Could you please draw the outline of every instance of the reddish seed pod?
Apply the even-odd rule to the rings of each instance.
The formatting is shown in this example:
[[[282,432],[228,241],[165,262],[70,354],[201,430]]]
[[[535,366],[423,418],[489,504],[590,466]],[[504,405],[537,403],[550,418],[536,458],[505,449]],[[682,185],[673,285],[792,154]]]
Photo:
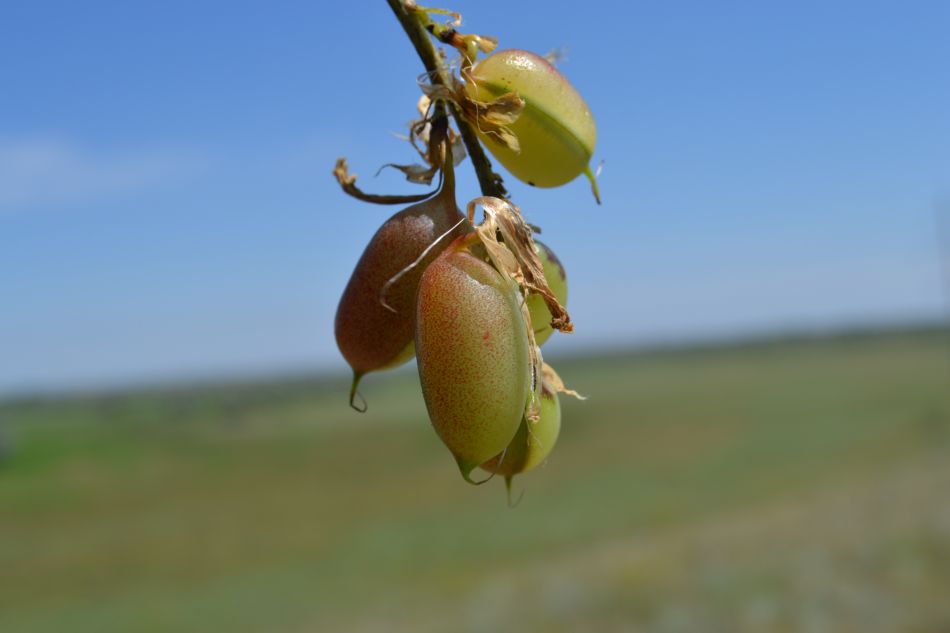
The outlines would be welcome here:
[[[360,378],[368,372],[396,367],[412,358],[414,345],[416,294],[423,271],[456,236],[468,230],[463,223],[433,246],[436,241],[464,218],[456,205],[453,173],[450,165],[445,171],[442,188],[436,196],[400,211],[387,220],[374,235],[357,264],[340,300],[335,320],[335,333],[338,347],[354,372],[353,395]],[[425,250],[431,247],[431,251],[419,263],[387,288],[387,283],[420,257]],[[382,299],[393,309],[383,306]],[[380,296],[385,287],[385,297]]]
[[[515,434],[522,418],[529,393],[530,374],[527,332],[521,314],[519,289],[483,259],[466,250],[463,238],[457,241],[426,269],[419,286],[417,310],[416,350],[420,380],[430,419],[439,436],[456,458],[463,476],[469,481],[472,470],[504,449]],[[471,250],[482,255],[485,249],[476,244]]]

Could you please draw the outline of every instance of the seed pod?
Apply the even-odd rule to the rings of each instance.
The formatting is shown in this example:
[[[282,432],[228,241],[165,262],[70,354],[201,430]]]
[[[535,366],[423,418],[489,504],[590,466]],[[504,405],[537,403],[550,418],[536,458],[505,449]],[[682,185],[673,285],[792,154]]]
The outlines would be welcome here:
[[[414,342],[416,295],[420,278],[425,268],[456,236],[469,230],[463,224],[433,246],[437,239],[462,220],[462,215],[456,204],[454,180],[451,160],[447,160],[441,189],[434,197],[406,208],[389,218],[375,234],[361,256],[341,297],[335,320],[335,333],[338,347],[355,374],[351,394],[351,405],[359,379],[367,372],[396,367],[413,357]],[[385,298],[380,295],[391,279],[419,258],[429,246],[431,250],[419,263],[387,288]],[[382,304],[383,297],[392,310]]]
[[[567,301],[567,285],[566,274],[562,264],[555,254],[544,244],[535,239],[536,251],[542,264],[544,275],[550,288],[561,305],[566,307]],[[554,330],[551,326],[552,315],[541,296],[536,294],[530,294],[527,301],[535,336],[536,344],[540,346],[551,336]]]
[[[437,433],[455,457],[464,478],[471,483],[470,474],[473,469],[505,448],[517,431],[529,396],[530,376],[528,341],[517,287],[482,259],[465,250],[465,238],[460,238],[427,268],[420,281],[417,306],[416,351],[421,385],[429,416]],[[477,244],[471,248],[482,257],[485,250]]]
[[[559,434],[561,415],[558,394],[546,387],[542,387],[540,417],[536,423],[523,419],[516,434],[505,450],[481,465],[481,468],[489,472],[502,475],[509,479],[515,475],[529,471],[544,462],[556,443]]]
[[[588,166],[596,144],[596,126],[587,104],[573,86],[545,59],[531,52],[520,50],[503,50],[486,57],[473,67],[466,88],[469,97],[481,102],[488,102],[513,91],[525,101],[525,106],[518,118],[509,128],[517,138],[520,151],[515,151],[499,141],[495,135],[479,132],[480,138],[495,157],[515,176],[533,186],[554,187],[565,184],[584,172],[594,182]]]

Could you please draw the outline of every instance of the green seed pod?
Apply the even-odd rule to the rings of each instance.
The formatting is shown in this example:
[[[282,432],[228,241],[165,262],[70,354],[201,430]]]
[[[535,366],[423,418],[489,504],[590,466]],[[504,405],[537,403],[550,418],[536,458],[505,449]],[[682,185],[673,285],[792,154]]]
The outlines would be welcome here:
[[[414,349],[416,293],[423,271],[452,241],[453,237],[469,230],[463,225],[437,243],[422,261],[386,289],[385,300],[392,310],[383,305],[381,294],[389,281],[418,259],[436,240],[460,221],[463,217],[456,204],[453,171],[448,167],[440,192],[434,197],[411,206],[395,214],[384,223],[373,237],[360,258],[342,295],[335,318],[335,333],[338,347],[355,374],[351,394],[351,405],[360,378],[368,372],[396,367],[412,358]]]
[[[528,340],[520,305],[520,296],[516,285],[505,278],[489,264],[465,250],[463,238],[458,240],[427,268],[420,281],[417,306],[416,351],[421,385],[429,416],[437,433],[455,457],[464,478],[471,483],[470,473],[477,466],[503,450],[515,435],[523,415],[529,393],[530,379]],[[472,248],[477,252],[484,250],[478,245]]]
[[[544,462],[556,443],[560,431],[561,413],[557,392],[542,387],[540,418],[533,423],[523,419],[516,434],[504,452],[481,464],[481,468],[489,472],[502,475],[509,479],[515,475],[529,471]]]
[[[551,290],[561,305],[566,307],[567,301],[567,285],[566,274],[562,264],[555,254],[544,244],[539,241],[535,240],[537,247],[536,251],[541,261],[545,277]],[[554,330],[551,326],[552,315],[540,295],[533,294],[528,297],[527,301],[535,336],[536,344],[540,346],[551,336]]]
[[[520,152],[510,149],[493,135],[479,132],[480,138],[491,152],[514,176],[531,185],[541,187],[555,187],[568,183],[584,172],[594,183],[589,165],[596,143],[596,126],[586,102],[571,84],[545,59],[533,53],[521,50],[503,50],[494,53],[477,63],[471,71],[471,80],[466,83],[467,94],[476,101],[489,102],[507,93],[516,92],[525,102],[525,107],[517,119],[509,128],[517,138]]]

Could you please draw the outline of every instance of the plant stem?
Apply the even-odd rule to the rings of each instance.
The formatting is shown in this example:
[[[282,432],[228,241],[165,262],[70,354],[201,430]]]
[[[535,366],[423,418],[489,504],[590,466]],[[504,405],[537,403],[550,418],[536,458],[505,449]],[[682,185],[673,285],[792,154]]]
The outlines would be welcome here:
[[[419,21],[407,10],[403,0],[386,0],[412,43],[424,66],[432,83],[448,87],[452,85],[446,69],[441,61],[428,33]],[[507,194],[500,177],[495,174],[475,132],[462,115],[454,103],[448,104],[476,173],[481,190],[482,195],[507,198]]]

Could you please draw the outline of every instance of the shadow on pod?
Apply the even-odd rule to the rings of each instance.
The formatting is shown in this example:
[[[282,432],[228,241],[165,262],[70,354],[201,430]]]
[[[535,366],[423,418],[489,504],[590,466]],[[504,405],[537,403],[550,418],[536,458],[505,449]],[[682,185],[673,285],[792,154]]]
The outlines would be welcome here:
[[[503,450],[514,436],[522,419],[530,387],[528,338],[521,312],[519,288],[485,261],[486,253],[481,244],[468,245],[465,237],[457,240],[426,269],[419,284],[416,331],[416,351],[420,381],[428,413],[436,432],[455,457],[464,478],[472,484],[471,471]]]
[[[479,136],[489,150],[513,175],[532,186],[555,187],[568,183],[584,172],[591,181],[595,195],[600,200],[589,164],[596,145],[596,124],[584,99],[554,66],[542,57],[528,51],[512,49],[495,52],[477,63],[473,68],[466,89],[469,96],[478,101],[489,102],[509,92],[516,92],[525,102],[525,107],[510,129],[518,139],[519,151],[514,151],[491,135],[479,132]]]
[[[537,254],[541,262],[545,278],[551,290],[561,305],[567,307],[567,283],[566,274],[562,264],[555,254],[542,242],[535,240]],[[532,294],[527,298],[527,303],[535,336],[536,343],[539,347],[553,334],[554,330],[551,326],[552,315],[541,296],[536,294]]]
[[[469,230],[456,203],[454,171],[448,156],[443,167],[443,181],[439,192],[432,197],[398,212],[386,221],[373,236],[358,262],[343,293],[335,316],[335,336],[340,351],[353,370],[354,376],[350,394],[350,403],[355,409],[354,400],[360,379],[368,372],[396,367],[412,358],[414,351],[416,293],[423,271],[455,238]],[[405,273],[393,283],[388,282],[401,273]],[[423,258],[417,262],[426,250],[432,248]],[[415,266],[405,271],[415,261]]]
[[[557,393],[543,385],[541,393],[540,419],[533,423],[523,418],[516,434],[504,451],[479,466],[488,472],[505,476],[510,505],[511,481],[515,475],[527,472],[544,462],[555,445],[560,431],[561,411]]]

